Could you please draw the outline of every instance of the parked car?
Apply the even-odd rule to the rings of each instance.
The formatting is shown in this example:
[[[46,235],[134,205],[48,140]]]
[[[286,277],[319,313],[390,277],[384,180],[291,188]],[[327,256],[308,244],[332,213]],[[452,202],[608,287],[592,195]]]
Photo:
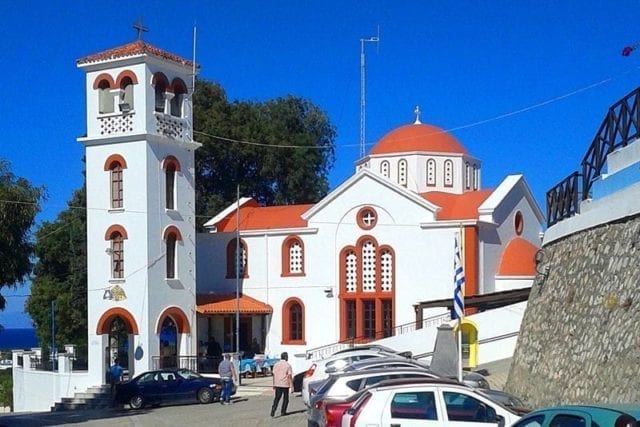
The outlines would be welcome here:
[[[327,378],[329,374],[326,371],[327,368],[335,367],[340,369],[356,361],[380,357],[404,357],[397,353],[389,353],[380,348],[371,348],[361,349],[356,347],[352,349],[340,351],[325,359],[320,360],[312,364],[305,374],[303,379],[302,390],[302,394],[303,402],[308,406],[310,405],[309,396],[309,383],[316,382]]]
[[[552,426],[575,427],[603,426],[618,427],[636,427],[640,425],[640,404],[634,404],[618,405],[596,404],[594,405],[573,405],[559,406],[544,408],[531,412],[514,424],[513,427],[547,427]]]
[[[511,394],[507,393],[503,391],[487,389],[482,389],[478,388],[475,390],[484,395],[494,401],[501,404],[521,416],[525,415],[532,411],[524,403],[521,399]]]
[[[415,368],[428,370],[430,365],[410,358],[402,358],[395,355],[391,357],[383,357],[366,359],[366,360],[357,361],[345,366],[341,369],[335,366],[328,367],[325,371],[329,374],[332,374],[341,372],[343,373],[369,369],[390,368],[394,368],[398,367],[405,368]]]
[[[3,359],[5,360],[0,360],[0,370],[4,370],[7,369],[12,368],[12,360],[8,359]]]
[[[489,383],[485,377],[481,374],[477,372],[469,372],[463,374],[463,383],[470,386],[475,388],[486,389],[490,389]]]
[[[168,403],[190,402],[209,403],[220,399],[221,379],[204,377],[197,373],[186,369],[178,369],[176,370],[163,370],[144,372],[131,380],[117,385],[115,399],[119,403],[127,404],[133,409],[140,409],[147,405],[156,405]],[[235,383],[232,389],[232,396],[236,391]]]
[[[334,366],[326,369],[327,373],[349,372],[357,370],[374,369],[381,367],[393,368],[396,367],[411,367],[429,370],[430,366],[423,362],[409,358],[400,358],[396,356],[388,358],[373,358],[360,361],[354,362],[340,369]],[[490,385],[484,376],[477,372],[468,372],[463,375],[463,383],[471,387],[490,390]],[[454,380],[457,378],[449,378]]]
[[[397,367],[390,369],[386,368],[370,369],[332,374],[328,378],[322,382],[317,390],[314,390],[312,382],[311,387],[310,406],[307,411],[307,419],[309,427],[321,426],[324,425],[323,417],[324,407],[323,399],[346,399],[363,389],[374,385],[386,380],[408,378],[427,378],[432,379],[437,377],[425,369],[407,368]]]
[[[374,386],[366,390],[342,416],[342,426],[355,427],[373,425],[423,425],[445,427],[468,426],[477,424],[501,426],[510,425],[520,418],[516,413],[465,385],[441,379],[433,379],[418,384],[386,385]]]

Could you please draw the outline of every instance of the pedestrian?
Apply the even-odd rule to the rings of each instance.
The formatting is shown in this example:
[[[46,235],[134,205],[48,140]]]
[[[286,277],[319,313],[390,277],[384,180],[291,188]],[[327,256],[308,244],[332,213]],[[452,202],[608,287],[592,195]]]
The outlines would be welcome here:
[[[116,402],[116,395],[117,385],[121,382],[124,369],[119,365],[117,356],[114,360],[112,365],[109,370],[109,377],[111,389],[112,406],[115,406]]]
[[[281,355],[281,360],[275,364],[272,371],[273,387],[275,394],[273,404],[271,410],[271,417],[274,417],[281,397],[283,400],[280,414],[283,416],[287,415],[287,408],[289,401],[289,390],[292,385],[292,368],[288,361],[288,353],[284,351]]]
[[[233,364],[230,359],[230,354],[225,352],[224,358],[220,363],[218,367],[218,372],[220,376],[222,384],[222,389],[220,397],[220,400],[223,405],[227,405],[231,404],[230,400],[234,378],[236,377],[235,368]]]

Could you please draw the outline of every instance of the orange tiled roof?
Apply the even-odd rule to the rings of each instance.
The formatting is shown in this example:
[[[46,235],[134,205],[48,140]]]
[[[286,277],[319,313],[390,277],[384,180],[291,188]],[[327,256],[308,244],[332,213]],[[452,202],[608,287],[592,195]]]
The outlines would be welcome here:
[[[456,153],[466,154],[467,151],[458,140],[445,131],[437,127],[424,124],[410,124],[398,128],[386,134],[372,149],[370,155],[404,152],[412,152],[416,151],[421,152]]]
[[[120,58],[145,54],[152,55],[175,62],[179,64],[191,67],[193,62],[171,53],[151,45],[141,40],[138,40],[124,45],[86,56],[77,60],[78,65],[87,63]]]
[[[501,258],[496,275],[501,276],[536,276],[535,263],[535,255],[539,248],[530,242],[520,237],[516,237],[507,244]]]
[[[301,218],[301,215],[312,207],[312,204],[261,207],[254,204],[246,204],[240,208],[240,231],[253,230],[291,228],[307,227],[307,222]],[[231,232],[236,230],[237,218],[237,211],[233,211],[231,214],[215,224],[218,232]]]
[[[494,190],[480,190],[478,191],[468,191],[461,194],[455,194],[435,191],[433,192],[422,193],[421,196],[428,201],[442,208],[437,215],[437,220],[450,220],[475,219],[479,218],[478,209],[480,206],[489,196]]]
[[[198,295],[197,301],[196,312],[203,314],[225,314],[236,313],[237,304],[235,294],[228,294],[226,295]],[[271,306],[246,295],[240,293],[239,304],[239,312],[243,314],[270,314],[274,311]]]

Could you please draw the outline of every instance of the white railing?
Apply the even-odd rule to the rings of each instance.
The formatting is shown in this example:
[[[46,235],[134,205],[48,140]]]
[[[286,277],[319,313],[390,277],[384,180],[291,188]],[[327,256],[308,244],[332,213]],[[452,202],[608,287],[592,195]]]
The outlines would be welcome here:
[[[183,141],[189,137],[187,130],[187,121],[184,119],[161,113],[155,113],[156,133],[174,139]]]
[[[373,340],[365,341],[362,336],[356,338],[342,341],[311,349],[306,352],[306,358],[314,361],[322,359],[338,351],[350,348],[356,347],[360,344],[373,341]],[[450,312],[443,314],[423,319],[421,327],[424,329],[437,327],[451,320]],[[392,336],[396,336],[405,334],[416,331],[416,322],[406,323],[395,327]],[[380,335],[379,339],[386,338],[386,337]]]

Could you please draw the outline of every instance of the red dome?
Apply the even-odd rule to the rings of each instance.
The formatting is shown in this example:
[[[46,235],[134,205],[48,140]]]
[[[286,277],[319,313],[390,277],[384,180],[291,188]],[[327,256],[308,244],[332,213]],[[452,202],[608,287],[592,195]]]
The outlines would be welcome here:
[[[423,124],[410,124],[398,128],[386,134],[373,148],[370,153],[372,155],[405,152],[427,152],[450,153],[467,154],[467,150],[451,135],[439,128],[434,126]]]

